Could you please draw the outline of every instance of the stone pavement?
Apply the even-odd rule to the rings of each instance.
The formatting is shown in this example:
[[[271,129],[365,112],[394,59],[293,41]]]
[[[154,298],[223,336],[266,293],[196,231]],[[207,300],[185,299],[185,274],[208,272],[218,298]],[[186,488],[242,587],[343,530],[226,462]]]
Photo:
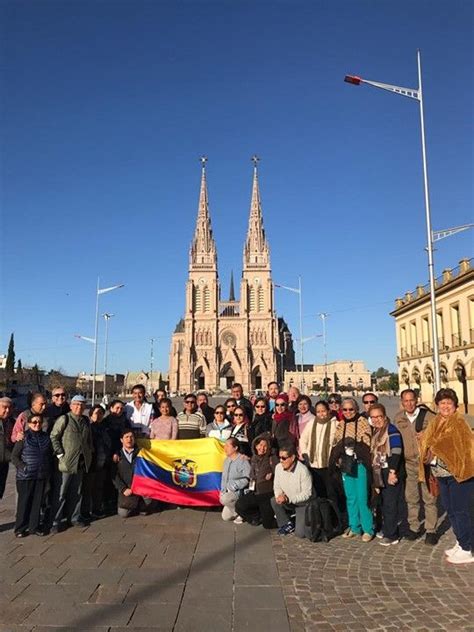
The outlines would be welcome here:
[[[166,630],[172,632],[270,630],[274,632],[290,632],[289,623],[272,548],[271,535],[263,529],[223,522],[218,512],[174,508],[151,516],[139,516],[124,520],[116,516],[95,522],[88,528],[72,528],[65,532],[45,537],[30,536],[22,540],[14,538],[13,531],[15,493],[13,485],[14,477],[10,476],[6,495],[0,503],[0,632],[112,632]]]
[[[218,512],[172,508],[159,514],[122,520],[115,516],[94,523],[88,528],[75,528],[53,536],[16,539],[12,532],[15,500],[14,477],[10,476],[6,495],[0,503],[0,632],[113,632],[166,630],[172,632],[240,632],[245,630],[258,632],[347,631],[366,630],[372,632],[445,630],[452,632],[473,629],[474,567],[453,567],[444,562],[443,550],[454,543],[452,532],[448,530],[435,548],[427,547],[422,541],[401,543],[389,548],[381,547],[376,539],[370,544],[338,538],[327,544],[317,544],[269,533],[260,528],[223,523]]]
[[[379,546],[377,538],[367,544],[353,540],[347,541],[339,537],[326,544],[275,536],[273,540],[274,549],[291,624],[292,632],[313,631],[323,632],[356,631],[384,632],[417,631],[421,632],[474,630],[474,564],[456,567],[445,563],[443,550],[454,544],[454,537],[450,529],[442,537],[436,547],[429,547],[421,540],[413,542],[405,541],[389,547]]]

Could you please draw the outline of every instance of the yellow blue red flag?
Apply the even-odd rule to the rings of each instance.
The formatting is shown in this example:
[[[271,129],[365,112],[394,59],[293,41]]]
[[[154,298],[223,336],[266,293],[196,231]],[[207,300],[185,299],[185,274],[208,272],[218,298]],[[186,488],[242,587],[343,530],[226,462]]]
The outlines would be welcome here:
[[[136,459],[132,487],[133,493],[171,503],[194,506],[218,506],[222,470],[225,457],[222,443],[213,437],[189,440],[139,440],[140,451]]]

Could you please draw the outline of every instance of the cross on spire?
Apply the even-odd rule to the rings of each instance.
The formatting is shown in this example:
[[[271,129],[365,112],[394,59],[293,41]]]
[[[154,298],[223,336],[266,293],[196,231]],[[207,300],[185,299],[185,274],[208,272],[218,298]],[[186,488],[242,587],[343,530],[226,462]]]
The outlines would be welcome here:
[[[254,165],[254,170],[257,171],[258,161],[259,163],[260,159],[256,154],[254,154],[251,159]]]
[[[204,155],[200,157],[199,160],[201,163],[203,172],[205,170],[206,164],[208,160],[207,156],[204,156]]]

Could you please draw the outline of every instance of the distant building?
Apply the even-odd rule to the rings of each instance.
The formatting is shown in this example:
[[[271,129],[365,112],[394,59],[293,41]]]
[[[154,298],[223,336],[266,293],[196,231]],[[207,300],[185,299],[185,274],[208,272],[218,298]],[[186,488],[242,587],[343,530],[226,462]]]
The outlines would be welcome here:
[[[125,379],[125,374],[106,374],[106,393],[109,395],[118,395],[122,393],[124,389]],[[87,396],[91,396],[92,392],[93,375],[81,372],[76,379],[76,389]],[[104,374],[97,374],[95,380],[95,388],[97,396],[101,396],[104,389]]]
[[[304,382],[307,391],[319,391],[324,389],[324,382],[325,374],[327,373],[329,391],[338,391],[365,390],[371,388],[371,375],[369,370],[365,366],[363,361],[357,360],[339,360],[328,363],[326,367],[324,364],[308,365],[303,365],[303,374]],[[301,374],[297,366],[296,370],[290,371],[285,371],[284,380],[284,390],[286,391],[292,385],[300,387],[301,378]]]
[[[438,342],[440,354],[440,364],[441,386],[453,388],[457,392],[462,410],[474,414],[474,270],[472,266],[472,259],[462,259],[456,268],[444,270],[441,277],[436,280],[436,299]],[[419,390],[423,402],[432,402],[434,398],[434,379],[432,349],[431,308],[429,285],[420,286],[413,291],[406,293],[403,298],[396,298],[396,309],[390,314],[395,318],[397,345],[397,358],[399,369],[400,388],[409,387]]]
[[[264,231],[256,162],[255,158],[252,193],[248,229],[243,251],[243,268],[240,283],[240,297],[236,298],[232,276],[228,300],[221,300],[221,290],[218,272],[216,247],[211,226],[204,158],[196,227],[189,254],[189,274],[187,284],[184,316],[178,323],[172,337],[169,370],[170,388],[171,392],[185,392],[203,389],[212,392],[228,390],[235,381],[241,383],[245,392],[265,388],[268,382],[282,377],[283,371],[294,366],[294,354],[291,333],[283,319],[276,316],[274,300],[274,287],[271,271],[269,246]],[[228,222],[227,243],[234,243],[236,238],[233,223]]]
[[[128,372],[125,377],[124,391],[124,395],[130,395],[133,387],[134,386],[140,384],[145,387],[146,391],[150,395],[159,388],[162,388],[168,391],[168,375],[159,371],[154,371],[150,379],[150,372],[141,371],[137,372]]]

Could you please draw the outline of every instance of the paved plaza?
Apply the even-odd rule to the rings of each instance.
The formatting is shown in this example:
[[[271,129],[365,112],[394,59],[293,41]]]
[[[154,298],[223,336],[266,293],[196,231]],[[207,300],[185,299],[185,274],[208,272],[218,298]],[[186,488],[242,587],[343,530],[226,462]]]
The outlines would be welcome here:
[[[419,630],[473,630],[474,567],[449,567],[443,560],[443,549],[454,542],[451,531],[446,532],[433,550],[422,542],[403,542],[386,550],[375,541],[367,544],[337,538],[328,544],[313,544],[290,536],[283,538],[248,525],[233,525],[222,521],[218,512],[174,508],[151,516],[141,516],[124,520],[112,517],[93,523],[89,528],[74,528],[53,536],[16,539],[12,532],[15,496],[12,476],[0,508],[0,632],[112,632],[165,630],[177,632],[194,631],[265,631],[278,632],[368,630],[372,631]]]

